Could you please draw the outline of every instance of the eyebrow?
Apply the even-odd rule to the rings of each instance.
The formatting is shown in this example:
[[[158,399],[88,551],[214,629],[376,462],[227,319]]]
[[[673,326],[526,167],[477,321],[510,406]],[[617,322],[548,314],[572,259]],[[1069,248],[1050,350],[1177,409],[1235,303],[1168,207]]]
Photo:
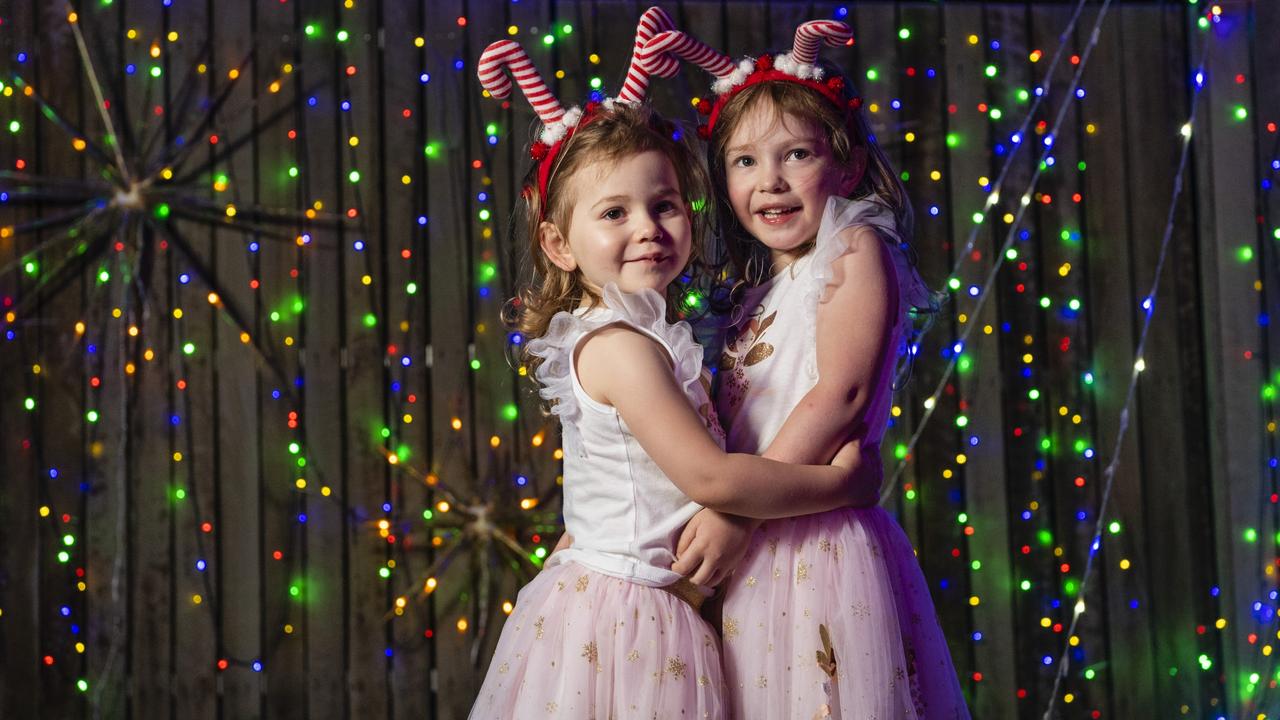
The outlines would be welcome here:
[[[824,139],[818,135],[795,135],[792,140],[793,143],[798,143],[819,144]],[[728,148],[724,151],[726,156],[732,155],[740,152],[753,151],[757,149],[756,143],[749,143]]]
[[[620,202],[631,200],[631,196],[618,194],[602,198],[592,205],[593,209],[605,204]],[[656,191],[655,195],[658,197],[663,197],[680,194],[678,190],[669,186],[660,186]]]

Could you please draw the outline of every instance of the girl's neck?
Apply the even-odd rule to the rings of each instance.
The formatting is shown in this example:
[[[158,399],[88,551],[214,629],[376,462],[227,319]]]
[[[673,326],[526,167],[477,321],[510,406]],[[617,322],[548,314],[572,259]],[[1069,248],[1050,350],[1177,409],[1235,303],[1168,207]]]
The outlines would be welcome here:
[[[786,251],[770,249],[769,253],[770,267],[767,277],[771,279],[811,252],[815,246],[814,241],[809,241],[795,248]]]

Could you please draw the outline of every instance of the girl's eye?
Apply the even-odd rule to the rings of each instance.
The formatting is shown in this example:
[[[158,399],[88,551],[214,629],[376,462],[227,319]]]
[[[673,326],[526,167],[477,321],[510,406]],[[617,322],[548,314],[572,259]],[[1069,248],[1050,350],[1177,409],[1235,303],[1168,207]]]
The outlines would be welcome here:
[[[812,153],[810,153],[807,149],[799,148],[792,151],[791,153],[794,158],[798,160],[802,160],[810,157]]]
[[[662,201],[657,204],[655,210],[661,214],[666,214],[676,210],[677,208],[676,204],[671,201]]]
[[[612,208],[604,212],[602,217],[609,220],[617,220],[622,219],[624,213],[621,208]]]
[[[754,166],[755,162],[753,158],[749,156],[741,156],[735,159],[734,158],[732,165],[736,167],[749,167]]]

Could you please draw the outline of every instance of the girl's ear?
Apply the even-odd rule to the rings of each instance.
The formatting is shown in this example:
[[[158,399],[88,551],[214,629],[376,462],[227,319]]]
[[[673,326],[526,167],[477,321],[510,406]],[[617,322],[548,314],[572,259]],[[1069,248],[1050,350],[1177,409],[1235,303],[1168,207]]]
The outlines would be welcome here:
[[[868,161],[867,147],[859,145],[853,148],[839,189],[840,195],[846,197],[860,185],[867,169]]]
[[[539,245],[553,265],[567,272],[572,272],[577,269],[577,264],[568,241],[555,224],[544,220],[538,227]]]

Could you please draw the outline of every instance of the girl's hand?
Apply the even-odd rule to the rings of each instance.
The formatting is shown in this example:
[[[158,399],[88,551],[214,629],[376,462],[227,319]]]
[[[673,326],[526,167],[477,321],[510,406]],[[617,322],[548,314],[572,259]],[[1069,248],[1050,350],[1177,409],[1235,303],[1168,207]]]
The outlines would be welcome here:
[[[879,495],[884,473],[879,443],[864,443],[859,439],[852,439],[843,445],[832,460],[832,465],[848,471],[848,483],[851,507],[870,507],[879,504]]]
[[[703,509],[693,516],[683,530],[676,549],[676,560],[671,569],[684,576],[695,584],[714,587],[720,584],[737,566],[748,548],[751,536],[761,521],[722,513],[709,509]]]

